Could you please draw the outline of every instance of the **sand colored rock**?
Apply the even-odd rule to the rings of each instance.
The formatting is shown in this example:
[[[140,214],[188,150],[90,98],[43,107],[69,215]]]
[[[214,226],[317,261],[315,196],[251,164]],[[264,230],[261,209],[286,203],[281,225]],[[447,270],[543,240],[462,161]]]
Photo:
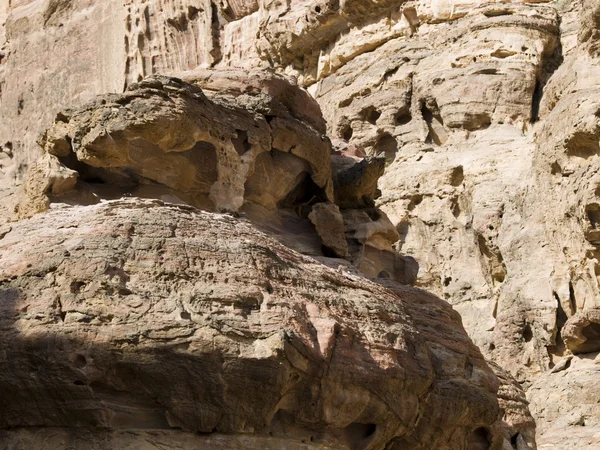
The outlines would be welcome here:
[[[460,441],[471,450],[487,448],[527,449],[536,447],[545,449],[594,448],[599,445],[595,396],[599,326],[600,203],[597,170],[600,136],[598,117],[598,6],[595,0],[536,1],[432,0],[396,1],[277,1],[131,0],[107,3],[89,0],[0,1],[0,224],[10,217],[23,218],[58,204],[101,209],[100,201],[128,195],[191,204],[203,209],[234,211],[282,243],[348,275],[415,284],[443,298],[459,312],[467,332],[486,357],[503,367],[494,369],[502,382],[498,397],[504,417]],[[135,430],[135,439],[117,430],[102,433],[106,448],[154,442],[158,445],[282,446],[280,437],[193,437],[164,429],[157,435]],[[30,449],[49,438],[44,429],[11,431],[7,443],[23,442]],[[207,164],[208,145],[188,153],[200,141],[215,147],[215,164]],[[171,79],[158,88],[152,75],[177,76],[189,85]],[[519,385],[503,369],[509,371],[527,392],[535,428]],[[11,234],[18,223],[0,225],[0,236]],[[131,136],[149,141],[135,154]],[[85,444],[89,431],[80,430],[70,436]],[[119,138],[112,142],[102,134],[104,125]],[[47,130],[42,148],[35,142]],[[239,153],[249,147],[247,161]],[[425,324],[415,333],[425,336]]]

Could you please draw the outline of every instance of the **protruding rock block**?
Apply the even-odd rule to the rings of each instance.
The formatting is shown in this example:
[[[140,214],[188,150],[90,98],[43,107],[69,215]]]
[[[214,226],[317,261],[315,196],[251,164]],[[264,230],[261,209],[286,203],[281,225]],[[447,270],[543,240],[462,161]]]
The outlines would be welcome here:
[[[191,204],[221,211],[238,211],[247,198],[273,210],[306,180],[312,183],[305,195],[310,196],[312,191],[324,201],[333,200],[329,158],[331,146],[329,141],[310,125],[297,119],[289,109],[274,96],[258,91],[231,97],[227,90],[209,100],[198,87],[174,78],[154,76],[132,85],[124,94],[106,95],[78,109],[59,114],[54,127],[47,131],[41,142],[46,152],[57,157],[66,166],[78,171],[86,189],[92,189],[90,185],[107,184],[121,193],[134,193],[142,186],[152,186]],[[288,91],[300,90],[288,84],[281,97],[289,101]],[[271,176],[277,173],[273,166],[282,172],[280,176]],[[318,124],[318,115],[312,122]]]

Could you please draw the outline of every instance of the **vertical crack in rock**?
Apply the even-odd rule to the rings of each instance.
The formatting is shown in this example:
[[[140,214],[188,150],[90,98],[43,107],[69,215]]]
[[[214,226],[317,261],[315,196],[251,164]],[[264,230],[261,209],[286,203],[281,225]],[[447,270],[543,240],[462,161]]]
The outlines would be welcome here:
[[[217,4],[212,1],[210,6],[211,14],[211,18],[212,42],[212,46],[210,52],[213,58],[213,65],[217,64],[221,61],[222,57],[221,44],[221,17],[219,8]]]

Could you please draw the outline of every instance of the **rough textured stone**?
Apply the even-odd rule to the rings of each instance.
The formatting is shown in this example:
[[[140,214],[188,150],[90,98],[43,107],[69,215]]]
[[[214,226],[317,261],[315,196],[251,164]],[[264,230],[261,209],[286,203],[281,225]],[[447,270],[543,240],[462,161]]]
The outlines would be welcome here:
[[[599,7],[596,0],[526,1],[519,0],[289,1],[128,0],[108,3],[90,0],[0,0],[0,223],[12,214],[16,194],[29,196],[18,212],[21,218],[46,208],[54,201],[83,204],[127,194],[187,202],[212,210],[214,201],[194,201],[150,182],[128,192],[114,179],[84,195],[79,187],[98,177],[67,171],[50,158],[39,159],[38,134],[51,126],[59,111],[80,106],[107,92],[120,92],[152,74],[175,75],[203,89],[213,128],[231,141],[239,139],[237,123],[269,121],[257,107],[280,105],[276,116],[292,117],[293,127],[270,123],[272,139],[291,149],[302,130],[328,135],[340,152],[332,154],[330,181],[334,189],[318,201],[277,204],[309,167],[286,153],[273,155],[269,146],[256,157],[252,174],[231,173],[246,182],[232,195],[229,187],[212,196],[228,208],[238,211],[281,242],[344,272],[416,283],[451,303],[461,315],[464,326],[485,356],[511,372],[527,391],[537,425],[538,443],[543,449],[594,448],[600,444],[596,424],[598,405],[588,393],[597,391],[598,331],[600,214],[597,167],[600,137],[598,110]],[[498,424],[471,436],[470,448],[533,448],[533,428],[517,385],[498,372],[508,390],[499,392],[501,404],[506,398],[505,430]],[[344,222],[349,261],[323,255],[323,241],[308,218],[315,203],[336,202]],[[31,436],[21,429],[9,437],[34,448],[46,436],[43,429]],[[59,154],[67,147],[58,123],[47,136]],[[180,188],[187,172],[170,174],[154,171],[153,177],[174,176],[169,182]],[[115,446],[128,445],[123,433],[102,437]],[[225,112],[230,125],[214,125],[219,112]],[[139,432],[139,440],[169,442]],[[337,234],[332,241],[342,254],[344,245]],[[320,107],[298,87],[306,87],[319,103]],[[17,225],[0,226],[0,237]],[[78,175],[73,195],[66,193]],[[153,117],[163,119],[168,106]],[[495,432],[506,435],[499,445]],[[86,431],[76,437],[85,443]]]
[[[287,438],[291,448],[358,448],[465,449],[472,433],[478,435],[497,418],[496,378],[462,328],[459,315],[445,302],[417,289],[390,284],[388,289],[357,276],[332,270],[287,248],[253,228],[250,222],[159,202],[133,199],[83,207],[59,207],[16,224],[0,241],[1,326],[3,335],[1,356],[2,427],[87,426],[116,429],[116,435],[99,434],[115,440],[122,428],[167,430],[171,428],[215,434],[215,438],[187,438],[189,442],[232,441],[231,447],[276,448]],[[19,431],[8,433],[8,439],[19,439]],[[36,443],[33,430],[24,439]]]
[[[76,110],[66,110],[58,114],[54,126],[44,132],[39,141],[45,155],[32,166],[15,201],[14,212],[17,219],[46,210],[52,201],[76,204],[90,204],[124,195],[155,198],[177,203],[185,203],[210,211],[244,212],[255,223],[268,228],[274,220],[282,225],[275,233],[292,247],[306,254],[348,259],[367,276],[390,278],[405,284],[414,284],[417,271],[415,260],[398,255],[391,246],[398,240],[398,234],[382,212],[374,207],[374,191],[383,167],[377,162],[347,158],[364,169],[358,170],[339,169],[333,181],[330,141],[316,130],[326,128],[317,105],[304,91],[273,74],[258,75],[247,85],[245,74],[233,71],[223,72],[197,71],[184,74],[194,85],[171,77],[151,76],[133,85],[123,94],[104,95]],[[337,181],[340,194],[336,200],[345,208],[342,215],[334,200],[333,187]],[[212,93],[209,99],[198,86],[203,86]],[[299,232],[305,235],[304,243],[297,244]]]
[[[270,209],[274,209],[298,188],[305,178],[315,186],[313,192],[324,200],[333,199],[330,171],[330,142],[314,129],[293,117],[276,98],[258,93],[253,96],[238,95],[233,103],[226,95],[215,96],[211,102],[197,87],[167,77],[151,77],[133,85],[122,95],[107,95],[74,111],[65,111],[58,115],[53,128],[47,131],[41,143],[46,153],[58,157],[67,166],[79,169],[83,180],[127,188],[134,194],[138,186],[153,183],[168,189],[179,198],[197,206],[209,205],[216,210],[236,212],[243,205],[245,197]],[[272,165],[278,165],[281,176],[271,176],[277,174]],[[295,205],[296,199],[292,199],[290,206]]]

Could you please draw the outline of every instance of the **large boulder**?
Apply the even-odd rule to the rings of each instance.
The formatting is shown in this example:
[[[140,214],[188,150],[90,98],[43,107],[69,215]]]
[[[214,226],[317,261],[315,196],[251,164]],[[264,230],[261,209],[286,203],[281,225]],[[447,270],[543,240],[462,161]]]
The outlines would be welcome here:
[[[114,438],[127,429],[181,430],[209,434],[197,440],[208,444],[218,437],[234,447],[243,441],[249,448],[273,448],[305,442],[307,448],[467,449],[474,438],[486,437],[498,414],[497,379],[462,328],[460,317],[447,303],[423,291],[388,282],[388,288],[342,270],[332,270],[284,246],[255,229],[248,221],[157,201],[129,199],[88,206],[58,207],[12,226],[0,241],[0,396],[0,428],[99,427]],[[8,432],[8,442],[23,431]],[[257,438],[244,441],[245,434]]]

